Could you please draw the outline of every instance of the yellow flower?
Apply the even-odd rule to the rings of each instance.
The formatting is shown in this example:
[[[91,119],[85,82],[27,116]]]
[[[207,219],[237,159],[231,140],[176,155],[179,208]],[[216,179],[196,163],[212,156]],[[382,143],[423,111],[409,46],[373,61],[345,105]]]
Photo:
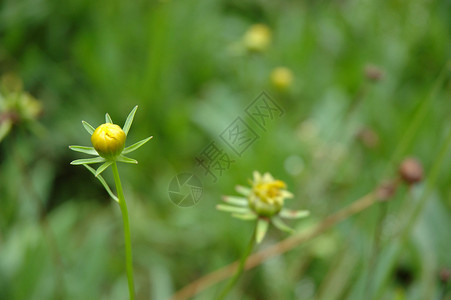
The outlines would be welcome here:
[[[285,67],[276,67],[271,73],[270,78],[272,85],[276,88],[280,90],[284,90],[288,89],[291,85],[293,81],[293,74],[291,70]]]
[[[289,232],[294,231],[284,223],[281,218],[295,219],[305,217],[309,215],[309,211],[297,211],[284,208],[284,200],[288,198],[293,198],[293,194],[287,191],[285,182],[273,178],[271,174],[267,173],[263,175],[256,171],[254,171],[250,189],[242,186],[237,186],[235,190],[246,197],[226,196],[222,199],[229,205],[218,204],[216,209],[232,213],[232,216],[238,218],[245,220],[257,220],[259,224],[256,237],[257,243],[261,242],[266,232],[269,223],[275,225],[278,229]]]
[[[117,156],[120,155],[125,145],[126,135],[124,131],[118,125],[110,123],[104,123],[95,129],[95,130],[91,137],[91,141],[94,148],[98,153],[101,156],[108,159],[113,159]]]
[[[259,172],[253,172],[252,190],[248,196],[249,206],[258,216],[270,217],[279,212],[282,208],[284,204],[284,199],[294,197],[291,193],[285,190],[286,185],[283,181],[274,179],[270,173],[266,173],[262,176]]]
[[[104,170],[117,161],[126,163],[137,164],[138,162],[134,159],[124,156],[126,154],[135,151],[150,140],[153,137],[151,136],[125,148],[124,149],[126,137],[132,124],[138,106],[135,106],[129,114],[122,128],[114,124],[108,113],[105,116],[106,123],[102,124],[96,129],[88,123],[82,120],[82,123],[87,132],[91,135],[91,140],[93,147],[79,146],[78,145],[68,146],[71,150],[95,156],[94,158],[78,159],[71,162],[72,165],[83,165],[89,169],[95,176],[100,178],[102,184],[107,185],[100,175]],[[103,163],[96,171],[87,165],[96,163]]]
[[[261,24],[255,24],[250,27],[247,31],[244,36],[244,45],[248,51],[255,52],[264,52],[268,47],[271,41],[271,31],[267,25]]]

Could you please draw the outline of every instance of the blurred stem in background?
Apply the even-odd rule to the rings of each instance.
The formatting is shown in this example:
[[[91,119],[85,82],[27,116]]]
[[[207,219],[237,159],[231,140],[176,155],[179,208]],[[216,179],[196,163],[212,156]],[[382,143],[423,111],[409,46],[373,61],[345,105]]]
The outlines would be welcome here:
[[[223,300],[228,294],[235,285],[237,282],[242,273],[243,273],[245,264],[248,258],[254,247],[256,239],[257,228],[258,224],[258,219],[255,223],[255,226],[248,245],[244,252],[242,256],[238,267],[235,274],[221,292],[219,296],[218,295],[217,300]]]
[[[378,268],[377,267],[379,256],[382,250],[380,246],[380,236],[383,228],[383,224],[387,214],[386,204],[381,207],[379,218],[373,239],[373,252],[369,261],[369,265],[366,269],[366,288],[362,289],[361,293],[376,293],[376,299],[381,298],[386,283],[390,274],[395,266],[395,262],[400,254],[400,245],[404,244],[412,230],[426,201],[429,197],[436,180],[439,169],[443,162],[451,141],[451,131],[439,152],[427,180],[426,188],[413,213],[407,220],[408,224],[404,229],[400,240],[393,244],[386,250],[392,255],[389,259],[391,260],[390,268],[386,268],[380,271],[381,273],[370,271]],[[389,167],[399,161],[401,156],[406,154],[407,149],[413,142],[415,136],[423,122],[431,106],[431,102],[436,98],[438,93],[445,83],[451,70],[451,61],[447,60],[436,79],[429,94],[425,96],[417,108],[413,117],[396,148],[391,160],[392,164],[389,164],[383,175],[387,174]],[[374,278],[378,273],[380,278]]]
[[[124,230],[125,254],[126,268],[129,290],[130,300],[134,300],[135,298],[134,286],[133,271],[132,251],[131,244],[130,229],[128,213],[127,207],[123,193],[122,187],[117,166],[116,162],[114,160],[112,167],[119,203],[122,215]]]
[[[427,178],[426,186],[419,200],[407,220],[407,224],[404,228],[399,239],[392,244],[390,246],[387,250],[389,254],[388,257],[390,268],[380,268],[376,268],[376,275],[377,277],[374,283],[374,291],[375,296],[374,299],[381,299],[383,295],[385,286],[387,282],[395,264],[402,252],[402,247],[406,242],[414,227],[427,201],[430,197],[437,180],[441,168],[446,157],[449,152],[451,145],[451,129],[450,129],[445,141],[437,154],[437,158],[428,175]],[[423,290],[422,293],[424,293],[422,299],[430,299],[432,291]],[[387,266],[384,263],[383,266]]]

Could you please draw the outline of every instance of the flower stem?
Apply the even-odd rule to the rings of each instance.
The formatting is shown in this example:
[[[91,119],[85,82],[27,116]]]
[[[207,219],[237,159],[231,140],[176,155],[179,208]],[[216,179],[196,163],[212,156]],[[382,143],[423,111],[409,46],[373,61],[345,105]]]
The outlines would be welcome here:
[[[128,212],[124,196],[117,166],[116,162],[113,162],[112,167],[117,192],[119,201],[119,205],[121,210],[123,222],[124,230],[124,234],[126,262],[126,269],[128,282],[129,292],[129,299],[134,300],[135,298],[134,286],[133,273],[132,250],[131,245],[131,239]]]
[[[223,290],[222,290],[220,294],[220,295],[215,299],[220,300],[224,299],[235,285],[243,272],[246,261],[252,251],[254,247],[256,238],[257,226],[258,222],[256,222],[251,238],[247,247],[241,258],[240,262],[235,274],[230,280]]]

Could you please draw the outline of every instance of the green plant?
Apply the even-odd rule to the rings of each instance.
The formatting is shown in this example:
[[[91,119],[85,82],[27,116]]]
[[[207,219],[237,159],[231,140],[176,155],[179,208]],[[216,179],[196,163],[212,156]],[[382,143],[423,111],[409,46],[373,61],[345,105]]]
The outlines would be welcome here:
[[[124,125],[122,128],[114,124],[108,112],[105,117],[107,122],[94,129],[89,123],[82,121],[83,126],[91,135],[91,141],[94,147],[76,146],[70,146],[69,149],[79,152],[96,156],[95,158],[73,160],[71,165],[83,165],[97,177],[109,194],[119,205],[121,210],[123,222],[126,259],[126,269],[128,281],[130,299],[135,299],[133,272],[132,252],[128,211],[116,162],[121,162],[137,164],[136,160],[122,155],[132,152],[140,147],[150,140],[152,136],[142,140],[124,149],[126,137],[131,126],[138,106],[135,106],[128,116]],[[112,167],[117,194],[116,197],[104,179],[100,174],[111,165]],[[103,163],[96,171],[87,164],[99,163]]]

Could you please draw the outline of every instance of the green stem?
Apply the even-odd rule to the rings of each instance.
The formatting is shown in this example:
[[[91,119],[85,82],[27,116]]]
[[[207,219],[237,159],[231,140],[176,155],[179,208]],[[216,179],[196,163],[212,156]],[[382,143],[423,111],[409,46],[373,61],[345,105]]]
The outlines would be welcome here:
[[[242,273],[243,273],[246,261],[252,251],[254,247],[256,238],[257,226],[258,222],[256,222],[254,230],[248,245],[244,252],[242,256],[238,267],[235,274],[230,280],[223,290],[221,291],[220,295],[215,299],[220,300],[221,300],[225,298],[233,287],[234,287]]]
[[[117,192],[119,201],[119,205],[121,210],[123,222],[124,230],[125,251],[126,259],[126,268],[129,290],[130,300],[134,300],[135,298],[134,286],[133,273],[132,250],[131,245],[131,239],[128,212],[124,196],[117,166],[116,162],[113,162],[112,167]]]

